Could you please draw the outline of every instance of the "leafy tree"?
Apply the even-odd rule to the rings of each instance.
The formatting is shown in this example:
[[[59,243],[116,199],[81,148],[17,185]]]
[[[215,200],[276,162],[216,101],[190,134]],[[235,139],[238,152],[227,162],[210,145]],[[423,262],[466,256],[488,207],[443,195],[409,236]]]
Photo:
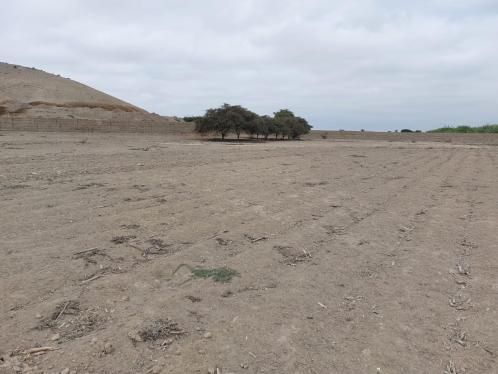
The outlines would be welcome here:
[[[276,136],[277,138],[279,134],[283,137],[282,138],[286,137],[289,139],[297,139],[301,136],[309,132],[312,128],[305,119],[300,117],[296,117],[293,112],[287,109],[282,109],[275,113],[275,121],[277,129]]]
[[[290,137],[293,139],[297,139],[302,135],[309,133],[312,127],[308,123],[304,118],[299,117],[295,117],[290,124]]]
[[[277,112],[274,113],[274,118],[277,119],[289,117],[295,117],[294,113],[288,109],[282,109]]]
[[[187,116],[182,118],[186,122],[195,122],[202,118],[203,117],[197,116]]]
[[[231,125],[227,117],[228,104],[224,104],[222,107],[214,109],[208,109],[203,117],[196,121],[196,126],[195,130],[202,134],[217,133],[221,135],[222,141],[231,130]]]
[[[240,139],[240,134],[243,132],[250,134],[256,133],[256,127],[255,123],[258,116],[253,112],[243,107],[238,105],[230,107],[230,113],[232,121],[233,131],[237,136],[237,139]]]
[[[222,141],[231,132],[235,133],[239,140],[241,132],[246,131],[254,120],[257,118],[256,114],[238,105],[234,106],[227,104],[223,104],[220,108],[210,109],[207,110],[205,115],[196,121],[196,131],[202,134],[217,133],[221,135]]]
[[[268,139],[269,135],[276,132],[277,128],[276,129],[275,121],[272,117],[265,115],[257,118],[256,122],[257,134],[261,134],[264,138],[265,140]]]
[[[245,125],[244,132],[249,135],[252,139],[255,134],[258,139],[259,137],[259,133],[257,125],[257,120],[258,122],[259,117],[256,117],[253,121],[249,122],[246,126]]]
[[[278,138],[278,134],[282,136],[282,139],[289,135],[290,131],[291,123],[295,117],[293,112],[287,109],[282,109],[274,113],[275,127],[276,127],[275,136],[276,140]]]

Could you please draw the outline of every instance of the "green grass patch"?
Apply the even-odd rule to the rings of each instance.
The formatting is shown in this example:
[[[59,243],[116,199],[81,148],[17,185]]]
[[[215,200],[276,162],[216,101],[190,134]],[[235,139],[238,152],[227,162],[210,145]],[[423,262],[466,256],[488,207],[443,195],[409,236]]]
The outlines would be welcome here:
[[[239,273],[235,270],[226,267],[212,268],[213,269],[208,268],[196,267],[194,268],[186,264],[180,264],[177,268],[173,273],[174,274],[182,267],[187,267],[191,272],[193,276],[197,278],[201,278],[205,279],[212,278],[215,282],[224,283],[230,282],[235,276],[239,276]]]
[[[231,282],[232,278],[240,274],[236,271],[227,267],[221,267],[219,268],[210,269],[204,268],[196,268],[190,269],[193,275],[198,278],[212,278],[214,281],[222,283]]]

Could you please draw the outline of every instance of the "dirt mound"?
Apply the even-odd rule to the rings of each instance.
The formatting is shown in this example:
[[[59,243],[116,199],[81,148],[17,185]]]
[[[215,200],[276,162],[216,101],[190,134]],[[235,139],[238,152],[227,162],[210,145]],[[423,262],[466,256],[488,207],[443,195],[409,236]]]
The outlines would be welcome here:
[[[111,96],[80,83],[67,78],[45,72],[37,69],[4,63],[0,63],[0,116],[7,115],[18,117],[56,118],[70,118],[99,120],[144,121],[171,119],[149,113],[143,109]]]

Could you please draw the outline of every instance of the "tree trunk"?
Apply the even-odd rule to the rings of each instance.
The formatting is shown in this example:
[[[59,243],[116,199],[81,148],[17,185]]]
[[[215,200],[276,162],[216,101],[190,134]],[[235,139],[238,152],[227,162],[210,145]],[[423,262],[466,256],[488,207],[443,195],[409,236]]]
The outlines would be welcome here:
[[[237,140],[240,140],[240,133],[237,133]]]
[[[221,133],[222,142],[224,140],[225,134],[223,133]]]

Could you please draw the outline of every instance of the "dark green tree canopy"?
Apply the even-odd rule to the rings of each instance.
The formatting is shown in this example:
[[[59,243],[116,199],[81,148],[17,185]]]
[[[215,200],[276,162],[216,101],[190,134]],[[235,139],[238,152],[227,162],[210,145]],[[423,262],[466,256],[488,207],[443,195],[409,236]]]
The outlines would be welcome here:
[[[296,117],[293,112],[287,109],[282,109],[274,114],[277,129],[277,133],[284,137],[293,139],[297,139],[301,136],[309,132],[312,128],[305,119],[300,117]]]
[[[274,118],[276,119],[292,117],[295,117],[293,112],[288,109],[282,109],[277,112],[274,113]]]
[[[210,109],[207,110],[205,115],[196,121],[196,131],[202,134],[217,133],[221,135],[222,139],[231,132],[236,133],[239,138],[241,132],[245,131],[250,128],[251,124],[257,117],[257,115],[249,110],[238,105],[233,106],[228,104],[223,104],[220,108]]]
[[[265,115],[264,116],[260,116],[256,121],[256,134],[264,136],[265,139],[267,139],[269,135],[275,133],[276,131],[275,119],[269,116]]]
[[[266,140],[270,134],[274,134],[276,139],[280,135],[282,138],[297,139],[311,130],[311,127],[306,120],[300,117],[296,117],[293,112],[287,109],[283,109],[275,113],[273,118],[267,115],[259,116],[253,112],[239,105],[233,105],[225,104],[218,108],[208,109],[203,117],[199,117],[195,119],[196,127],[196,131],[202,134],[206,134],[215,133],[220,135],[222,140],[230,133],[236,134],[238,139],[242,133],[258,137],[262,135]]]

